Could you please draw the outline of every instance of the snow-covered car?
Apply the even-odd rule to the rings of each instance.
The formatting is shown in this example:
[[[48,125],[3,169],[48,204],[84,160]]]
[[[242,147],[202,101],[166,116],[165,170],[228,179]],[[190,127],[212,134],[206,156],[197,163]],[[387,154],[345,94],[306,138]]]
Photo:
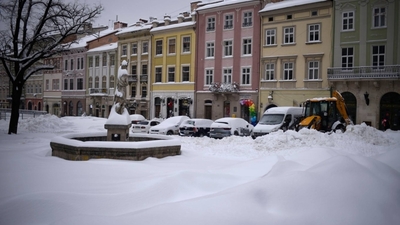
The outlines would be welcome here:
[[[140,114],[132,114],[128,116],[130,117],[130,119],[132,123],[132,124],[136,124],[140,121],[143,121],[147,119],[142,115]]]
[[[214,121],[209,119],[193,118],[195,119],[189,119],[185,121],[180,125],[179,130],[179,135],[182,136],[194,136],[196,137],[209,136],[209,133],[211,125]]]
[[[150,128],[159,124],[160,124],[161,120],[157,119],[151,119],[153,120],[148,120],[138,121],[136,124],[132,124],[132,128],[131,129],[132,133],[149,133]]]
[[[186,120],[191,119],[187,116],[175,116],[166,119],[159,124],[155,126],[151,127],[149,133],[152,134],[162,134],[167,135],[178,134],[179,132],[179,128],[180,124]]]
[[[211,124],[210,135],[208,135],[212,138],[222,138],[227,137],[232,135],[243,136],[250,136],[254,128],[254,126],[245,120],[241,118],[224,117],[216,120]]]

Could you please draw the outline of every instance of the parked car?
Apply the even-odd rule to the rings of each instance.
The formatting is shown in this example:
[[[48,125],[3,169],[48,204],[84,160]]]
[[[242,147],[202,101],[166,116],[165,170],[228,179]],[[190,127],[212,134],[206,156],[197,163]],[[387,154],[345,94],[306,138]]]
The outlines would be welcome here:
[[[241,118],[224,117],[216,120],[211,124],[210,135],[208,135],[212,138],[222,138],[227,137],[232,135],[245,136],[250,136],[254,128],[254,126],[245,120]]]
[[[131,114],[130,116],[129,114],[132,124],[136,124],[140,121],[143,121],[147,119],[142,115],[140,114]]]
[[[131,128],[132,133],[149,133],[150,128],[159,124],[160,124],[161,120],[157,119],[154,119],[150,120],[146,120],[140,121],[135,124],[132,124],[132,130]]]
[[[196,118],[194,119],[189,119],[185,121],[180,125],[179,130],[179,135],[182,136],[194,136],[196,137],[209,136],[210,129],[211,125],[214,121],[209,119],[204,119]]]
[[[166,119],[159,124],[155,126],[151,127],[149,133],[152,134],[162,134],[167,135],[178,134],[179,132],[179,128],[180,124],[186,120],[191,119],[187,116],[175,116]]]

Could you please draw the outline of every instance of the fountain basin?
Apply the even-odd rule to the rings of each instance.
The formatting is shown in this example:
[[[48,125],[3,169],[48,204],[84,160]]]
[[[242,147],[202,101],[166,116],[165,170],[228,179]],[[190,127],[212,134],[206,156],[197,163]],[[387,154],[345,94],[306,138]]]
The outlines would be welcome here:
[[[149,134],[141,134],[137,133],[129,135],[129,141],[107,141],[107,132],[98,132],[96,133],[69,134],[53,138],[50,143],[52,150],[52,156],[56,156],[67,160],[80,161],[103,158],[114,159],[134,160],[136,161],[145,159],[149,157],[161,158],[169,156],[181,155],[181,144],[179,140],[172,136]]]

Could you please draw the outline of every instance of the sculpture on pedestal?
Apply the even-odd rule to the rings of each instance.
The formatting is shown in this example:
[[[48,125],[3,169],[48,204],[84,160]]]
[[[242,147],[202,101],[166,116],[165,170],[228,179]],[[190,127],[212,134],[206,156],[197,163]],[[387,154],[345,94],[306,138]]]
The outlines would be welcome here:
[[[126,87],[129,85],[128,80],[128,72],[126,68],[128,63],[124,60],[123,60],[118,70],[118,78],[117,85],[114,98],[115,110],[118,114],[122,114],[123,113],[126,106]]]

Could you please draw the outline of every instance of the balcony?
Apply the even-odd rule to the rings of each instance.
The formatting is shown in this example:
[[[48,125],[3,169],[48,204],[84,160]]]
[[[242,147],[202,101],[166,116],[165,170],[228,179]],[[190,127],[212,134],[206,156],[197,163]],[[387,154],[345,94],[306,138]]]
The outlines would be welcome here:
[[[328,68],[328,80],[338,80],[336,81],[345,80],[383,80],[400,79],[400,65],[391,65],[387,66],[365,66],[361,67],[343,68]]]
[[[89,94],[92,96],[104,96],[108,95],[108,89],[106,88],[89,88]]]
[[[130,83],[137,82],[137,75],[135,74],[136,75],[131,74],[129,75],[128,76],[128,82]]]
[[[143,82],[146,83],[148,82],[148,75],[147,74],[145,75],[140,75],[140,80],[143,84]]]
[[[230,24],[228,25],[224,25],[224,29],[232,29],[233,27],[234,26]]]
[[[219,93],[223,94],[230,93],[238,93],[236,92],[240,91],[239,86],[236,82],[230,83],[221,83],[215,82],[214,84],[213,82],[209,88],[209,90],[213,93]]]
[[[242,25],[242,27],[247,27],[252,26],[252,22],[244,22]]]

